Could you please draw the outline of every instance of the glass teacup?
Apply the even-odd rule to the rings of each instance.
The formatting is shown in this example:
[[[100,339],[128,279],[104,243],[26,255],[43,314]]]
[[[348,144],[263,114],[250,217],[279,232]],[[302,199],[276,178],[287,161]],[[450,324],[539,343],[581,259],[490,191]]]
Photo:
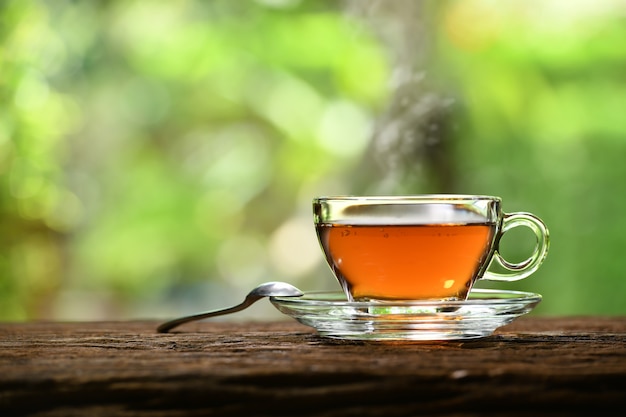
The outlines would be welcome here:
[[[352,196],[318,197],[313,200],[314,221],[317,234],[327,262],[350,301],[387,300],[465,300],[474,284],[480,279],[502,281],[515,281],[529,276],[539,268],[547,254],[549,243],[549,232],[543,221],[533,214],[523,212],[507,213],[502,212],[500,197],[473,195],[416,195],[412,196]],[[508,230],[522,226],[529,227],[538,239],[530,258],[518,263],[509,262],[502,257],[499,250],[500,239]],[[498,264],[504,272],[491,271],[491,264]]]

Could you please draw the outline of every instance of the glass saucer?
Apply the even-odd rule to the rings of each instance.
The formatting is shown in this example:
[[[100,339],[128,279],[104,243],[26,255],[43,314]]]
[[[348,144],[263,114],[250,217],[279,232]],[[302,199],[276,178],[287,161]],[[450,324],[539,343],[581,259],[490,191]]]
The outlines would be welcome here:
[[[315,328],[322,337],[353,340],[405,340],[424,341],[470,339],[485,337],[490,335],[498,328],[531,311],[542,299],[541,295],[527,292],[489,289],[473,289],[466,301],[391,301],[349,302],[343,292],[309,292],[300,297],[270,297],[270,301],[278,310],[305,325]]]

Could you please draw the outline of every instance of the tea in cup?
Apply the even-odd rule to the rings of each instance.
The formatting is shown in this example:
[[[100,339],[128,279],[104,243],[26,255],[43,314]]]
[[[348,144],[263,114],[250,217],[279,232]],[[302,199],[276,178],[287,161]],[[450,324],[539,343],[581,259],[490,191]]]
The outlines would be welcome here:
[[[477,280],[513,281],[525,278],[535,272],[546,257],[549,245],[549,232],[542,220],[529,212],[504,213],[501,208],[502,203],[499,197],[473,195],[416,195],[412,196],[353,196],[319,197],[313,200],[314,222],[317,235],[328,264],[350,301],[395,300],[465,300]],[[519,263],[508,262],[500,255],[499,244],[504,233],[513,228],[522,226],[530,228],[538,240],[529,259]],[[490,271],[491,263],[500,264],[504,272]]]

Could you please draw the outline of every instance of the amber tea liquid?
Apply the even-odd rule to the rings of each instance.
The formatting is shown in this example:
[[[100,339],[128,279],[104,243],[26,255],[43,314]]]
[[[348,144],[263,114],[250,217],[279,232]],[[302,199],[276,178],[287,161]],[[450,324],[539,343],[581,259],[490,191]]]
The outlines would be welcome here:
[[[330,266],[343,288],[351,294],[354,300],[385,299],[440,299],[463,300],[467,297],[471,285],[480,272],[481,266],[491,251],[495,225],[482,223],[428,225],[350,225],[322,223],[316,225],[316,230]]]

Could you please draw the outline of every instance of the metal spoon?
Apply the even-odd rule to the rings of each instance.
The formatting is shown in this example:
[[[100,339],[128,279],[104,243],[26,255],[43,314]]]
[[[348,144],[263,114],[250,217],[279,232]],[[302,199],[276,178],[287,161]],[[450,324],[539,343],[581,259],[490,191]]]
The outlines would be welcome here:
[[[190,321],[199,320],[211,317],[228,314],[240,311],[248,307],[255,302],[265,297],[275,296],[292,297],[298,297],[304,294],[302,291],[288,283],[280,282],[268,282],[259,285],[247,294],[243,302],[238,305],[225,309],[210,311],[183,317],[163,323],[157,327],[157,332],[162,333],[166,333],[173,328]]]

